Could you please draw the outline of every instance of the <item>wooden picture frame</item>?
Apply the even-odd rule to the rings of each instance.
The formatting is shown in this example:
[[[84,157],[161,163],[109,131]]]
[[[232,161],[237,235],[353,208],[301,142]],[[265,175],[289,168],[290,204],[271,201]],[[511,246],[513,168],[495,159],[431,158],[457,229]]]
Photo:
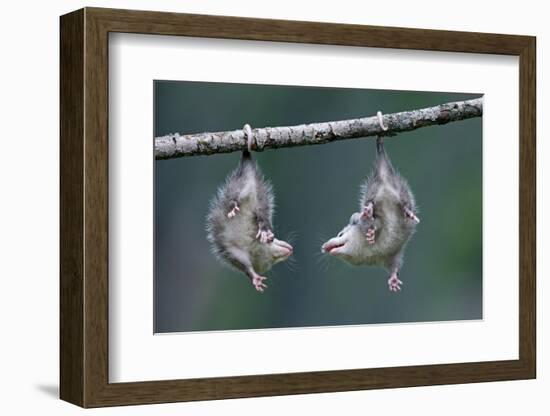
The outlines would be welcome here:
[[[61,137],[60,292],[60,395],[62,399],[83,407],[93,407],[342,391],[536,378],[535,274],[536,228],[535,128],[536,124],[535,67],[536,42],[535,37],[306,22],[92,8],[86,8],[62,16],[60,20],[61,109],[60,132]],[[111,32],[340,45],[473,53],[513,55],[519,57],[520,180],[519,327],[519,360],[514,360],[280,374],[122,383],[109,383],[108,374],[108,139],[108,36]]]

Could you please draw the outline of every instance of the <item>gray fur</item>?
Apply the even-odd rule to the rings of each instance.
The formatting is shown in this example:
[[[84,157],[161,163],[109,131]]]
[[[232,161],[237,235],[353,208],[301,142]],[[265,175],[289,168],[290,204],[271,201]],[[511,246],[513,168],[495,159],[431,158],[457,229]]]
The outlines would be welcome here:
[[[397,279],[398,272],[402,265],[405,246],[415,231],[418,220],[416,215],[417,209],[414,196],[407,181],[396,171],[385,151],[381,136],[377,141],[377,157],[375,161],[373,171],[361,187],[359,206],[359,212],[353,214],[350,219],[349,224],[335,237],[326,242],[323,246],[323,251],[340,258],[354,265],[375,265],[384,267],[392,273],[392,278]],[[367,238],[368,229],[374,230],[374,238],[370,243]],[[373,209],[372,215],[365,214],[368,210],[364,209],[370,204]],[[394,282],[394,289],[390,286],[391,291],[400,289],[399,284]]]
[[[265,180],[259,168],[248,151],[244,151],[239,165],[227,178],[225,182],[218,190],[216,196],[212,199],[207,217],[207,237],[212,246],[214,254],[223,262],[246,274],[252,281],[257,290],[261,292],[266,286],[262,283],[265,277],[258,275],[268,271],[275,263],[286,260],[292,253],[292,248],[288,243],[275,239],[272,230],[272,220],[274,208],[274,194],[270,183]],[[232,216],[227,215],[233,211]],[[234,210],[237,205],[238,211]]]

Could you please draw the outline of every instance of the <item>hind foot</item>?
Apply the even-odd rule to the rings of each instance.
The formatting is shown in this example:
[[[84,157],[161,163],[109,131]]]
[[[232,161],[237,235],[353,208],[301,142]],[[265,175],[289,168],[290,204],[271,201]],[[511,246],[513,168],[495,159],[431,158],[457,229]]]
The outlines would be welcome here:
[[[393,272],[388,280],[388,282],[389,290],[395,292],[400,291],[401,289],[400,285],[404,284],[403,283],[398,277],[398,272]]]
[[[258,292],[263,293],[267,286],[264,282],[264,281],[268,278],[263,276],[256,274],[255,273],[251,280],[253,285]]]

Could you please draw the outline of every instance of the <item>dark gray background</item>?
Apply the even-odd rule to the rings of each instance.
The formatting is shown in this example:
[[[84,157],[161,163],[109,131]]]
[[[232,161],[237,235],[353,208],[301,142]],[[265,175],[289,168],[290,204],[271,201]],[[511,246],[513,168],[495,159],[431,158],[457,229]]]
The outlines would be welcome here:
[[[274,224],[277,237],[292,241],[295,251],[292,261],[276,265],[268,274],[268,290],[263,294],[256,293],[246,276],[220,265],[211,254],[205,231],[205,217],[210,199],[227,174],[236,166],[240,157],[238,153],[184,158],[155,162],[155,332],[193,331],[478,319],[482,316],[482,121],[478,118],[440,126],[424,128],[386,140],[386,148],[394,164],[409,181],[419,203],[421,223],[407,250],[401,276],[404,283],[402,293],[390,293],[387,287],[387,271],[373,267],[354,267],[320,254],[320,244],[340,230],[357,208],[359,186],[370,170],[375,154],[375,142],[371,139],[358,139],[323,145],[274,150],[254,154],[266,176],[275,186],[277,207]],[[155,136],[176,132],[185,133],[239,129],[247,122],[253,127],[280,126],[369,116],[380,110],[386,114],[480,96],[471,94],[295,87],[213,83],[156,81],[154,85],[155,107]]]

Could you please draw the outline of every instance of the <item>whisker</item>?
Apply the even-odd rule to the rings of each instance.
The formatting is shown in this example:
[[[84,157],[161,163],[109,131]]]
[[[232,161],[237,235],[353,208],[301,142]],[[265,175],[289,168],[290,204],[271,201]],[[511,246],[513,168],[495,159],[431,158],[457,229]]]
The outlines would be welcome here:
[[[315,238],[317,249],[314,253],[315,261],[321,272],[326,273],[328,272],[334,262],[333,261],[333,257],[323,252],[322,252],[321,248],[324,243],[330,239],[333,235],[332,233],[325,230],[317,232]]]
[[[297,231],[290,231],[285,234],[285,241],[292,245],[293,245],[294,242],[298,240],[299,234]]]
[[[294,258],[291,257],[285,261],[285,265],[288,270],[292,272],[296,272],[299,268],[299,266],[298,261]]]
[[[318,266],[321,272],[326,273],[330,270],[332,263],[333,263],[331,257],[328,255],[322,255],[317,263]]]

